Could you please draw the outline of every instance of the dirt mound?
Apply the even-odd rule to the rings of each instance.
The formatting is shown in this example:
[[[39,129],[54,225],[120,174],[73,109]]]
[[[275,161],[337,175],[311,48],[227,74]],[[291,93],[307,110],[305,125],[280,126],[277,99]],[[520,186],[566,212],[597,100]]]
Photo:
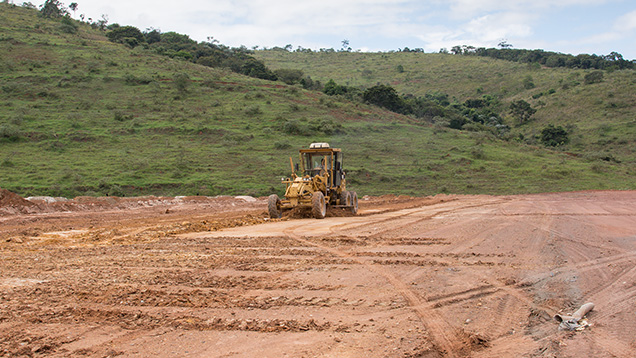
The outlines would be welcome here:
[[[25,199],[19,195],[5,189],[0,188],[0,213],[4,212],[9,213],[26,213],[32,211],[33,208],[37,208],[37,205]]]
[[[11,206],[15,207],[20,206],[34,206],[34,204],[21,197],[21,196],[5,189],[0,188],[0,207],[5,206]]]

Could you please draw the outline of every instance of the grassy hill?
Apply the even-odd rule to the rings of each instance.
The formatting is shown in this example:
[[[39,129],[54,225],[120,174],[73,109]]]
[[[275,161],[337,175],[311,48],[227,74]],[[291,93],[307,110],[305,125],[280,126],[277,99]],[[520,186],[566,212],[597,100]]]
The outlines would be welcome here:
[[[590,70],[542,67],[537,64],[525,64],[482,57],[445,54],[403,53],[297,52],[269,50],[256,52],[256,56],[274,70],[282,68],[301,70],[313,79],[326,83],[330,78],[343,85],[367,88],[379,83],[393,86],[399,93],[420,96],[433,93],[447,93],[451,101],[460,102],[489,95],[499,98],[502,104],[500,109],[512,130],[512,138],[522,134],[526,144],[537,144],[536,135],[548,124],[565,126],[571,134],[571,142],[561,150],[591,158],[603,158],[611,156],[620,161],[635,164],[636,158],[636,70],[604,71],[602,82],[585,85],[585,76],[598,70]],[[529,123],[518,126],[508,111],[508,105],[514,100],[525,100],[538,110]]]
[[[289,156],[296,158],[298,149],[318,140],[343,148],[350,186],[362,195],[393,194],[427,195],[442,192],[467,193],[507,193],[599,189],[636,189],[633,158],[626,154],[621,163],[572,156],[535,145],[497,139],[488,133],[460,131],[425,123],[375,107],[276,82],[243,76],[224,69],[212,68],[162,56],[140,46],[133,48],[109,42],[104,32],[77,21],[77,32],[69,33],[61,21],[39,17],[37,11],[0,2],[0,187],[25,195],[203,195],[234,194],[267,195],[273,192],[281,193],[280,177],[289,175]],[[506,87],[485,74],[472,80],[470,85],[458,80],[457,90],[452,85],[439,89],[466,98],[481,85],[485,94]],[[468,76],[465,59],[490,69],[489,60],[448,57],[448,76],[458,79]],[[497,64],[502,75],[517,76],[514,69]],[[406,75],[420,76],[415,68],[403,60]],[[538,73],[535,77],[536,90],[549,86]],[[411,83],[403,72],[387,82]],[[604,138],[613,139],[617,126],[608,126]],[[522,96],[524,92],[510,84],[509,96]],[[623,126],[633,134],[632,118],[624,117]],[[368,58],[380,65],[386,58],[371,53]],[[331,67],[347,76],[346,57],[342,56],[343,68]],[[387,77],[369,63],[372,73]],[[405,92],[426,91],[414,85]],[[612,101],[629,101],[617,93]],[[569,97],[559,97],[565,108]],[[627,74],[620,81],[634,81]],[[546,108],[560,108],[555,104],[546,104]],[[431,60],[440,61],[438,56],[431,55]],[[627,112],[633,108],[618,108]]]

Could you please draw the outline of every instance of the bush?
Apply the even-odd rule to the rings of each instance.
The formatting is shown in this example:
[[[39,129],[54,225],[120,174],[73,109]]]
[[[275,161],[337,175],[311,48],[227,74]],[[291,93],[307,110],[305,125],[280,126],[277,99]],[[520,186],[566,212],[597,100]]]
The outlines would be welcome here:
[[[133,118],[133,115],[128,115],[120,111],[115,111],[114,114],[114,119],[117,121],[122,122],[126,120],[129,120]]]
[[[248,115],[253,116],[261,114],[262,112],[259,106],[257,105],[251,105],[253,106],[249,106],[244,109],[244,113]]]
[[[40,16],[44,17],[53,18],[58,18],[67,15],[68,13],[61,2],[57,0],[47,0],[41,5]]]
[[[555,127],[556,126],[550,124],[542,130],[541,135],[541,141],[544,145],[549,146],[555,147],[567,144],[569,141],[568,133],[563,127],[559,126]]]
[[[310,129],[328,135],[343,133],[343,128],[341,124],[335,123],[333,119],[329,118],[323,118],[323,119],[311,121],[310,125]]]
[[[274,71],[275,74],[279,79],[287,84],[292,85],[300,82],[303,76],[303,71],[295,69],[279,69]]]
[[[132,47],[134,47],[141,43],[146,42],[143,33],[137,28],[133,26],[121,26],[123,27],[118,27],[111,30],[106,34],[111,42],[115,42],[124,43]]]
[[[274,144],[274,148],[277,149],[287,149],[291,147],[291,145],[289,143],[285,142],[275,142]]]
[[[383,85],[377,85],[366,90],[363,94],[363,99],[365,102],[379,106],[395,112],[401,113],[404,108],[404,102],[395,89],[389,86]]]
[[[175,75],[174,80],[174,85],[177,90],[180,94],[183,94],[187,92],[189,84],[190,84],[190,78],[188,74],[186,73],[179,73]]]
[[[532,108],[530,104],[523,100],[518,100],[511,103],[510,108],[510,113],[514,115],[517,119],[519,124],[523,124],[529,121],[532,115],[536,113],[536,109]]]
[[[5,125],[0,126],[0,139],[15,142],[13,141],[17,141],[22,137],[22,133],[20,129],[16,126],[8,124],[3,124]]]
[[[594,71],[585,75],[584,79],[584,83],[586,84],[590,84],[599,83],[603,81],[604,75],[602,71]]]
[[[126,74],[124,77],[124,81],[126,85],[134,86],[137,85],[146,85],[154,81],[150,78],[137,77],[131,74]]]
[[[73,34],[77,33],[78,29],[78,25],[69,17],[68,16],[64,16],[61,21],[60,30],[65,33]]]
[[[535,87],[532,76],[528,75],[528,76],[524,78],[523,83],[523,87],[526,89],[531,89]]]
[[[308,136],[312,134],[312,130],[304,123],[302,123],[298,120],[286,120],[282,126],[282,129],[284,133],[292,135],[297,135]]]

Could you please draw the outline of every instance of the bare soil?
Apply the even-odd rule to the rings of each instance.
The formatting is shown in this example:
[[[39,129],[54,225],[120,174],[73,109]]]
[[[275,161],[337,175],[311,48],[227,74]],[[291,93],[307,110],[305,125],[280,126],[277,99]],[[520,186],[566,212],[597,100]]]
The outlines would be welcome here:
[[[26,200],[12,193],[0,191],[0,357],[485,357],[633,357],[636,349],[636,192],[583,192],[509,196],[361,197],[359,215],[354,216],[332,209],[324,220],[302,218],[303,212],[291,212],[278,221],[266,218],[266,198],[201,197],[79,198],[69,201],[47,198]],[[576,332],[559,331],[553,314],[572,312],[588,301],[597,305],[587,318],[591,326]]]

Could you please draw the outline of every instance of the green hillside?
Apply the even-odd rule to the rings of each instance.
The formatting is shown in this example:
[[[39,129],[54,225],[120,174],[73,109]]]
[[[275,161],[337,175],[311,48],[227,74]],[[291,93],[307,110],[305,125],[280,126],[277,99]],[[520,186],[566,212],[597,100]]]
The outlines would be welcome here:
[[[550,124],[567,128],[571,138],[570,143],[560,149],[589,158],[604,158],[610,156],[619,161],[636,164],[636,70],[606,71],[543,67],[536,63],[532,64],[519,63],[474,56],[414,53],[296,52],[269,50],[256,52],[256,57],[262,60],[273,70],[284,68],[301,70],[313,79],[325,83],[331,78],[339,84],[363,88],[368,88],[379,83],[393,86],[399,93],[420,96],[443,93],[448,95],[451,102],[463,102],[469,99],[478,99],[487,94],[500,100],[501,104],[499,109],[511,130],[510,139],[523,135],[523,142],[533,145],[538,143],[536,137],[544,127]],[[537,110],[530,122],[519,126],[508,110],[509,103],[517,100],[524,100]],[[586,76],[594,72],[601,73],[602,79],[599,83],[586,84]]]
[[[143,46],[131,47],[109,41],[104,30],[71,19],[77,31],[70,31],[64,21],[39,17],[37,11],[0,2],[0,187],[25,195],[157,195],[282,194],[281,176],[289,175],[289,156],[296,158],[298,149],[316,141],[325,141],[343,149],[349,184],[362,195],[393,194],[427,195],[442,192],[465,193],[517,193],[593,189],[636,189],[632,149],[613,153],[622,160],[610,161],[572,155],[517,140],[504,141],[486,132],[459,131],[357,102],[271,81],[244,76],[223,68],[206,67],[178,58],[170,58]],[[485,94],[506,87],[484,74],[468,83],[462,81],[437,90],[468,97],[481,86]],[[603,129],[608,151],[611,145],[621,146],[617,131],[634,132],[633,118],[624,115],[619,129],[613,122]],[[489,60],[448,57],[447,67],[455,67],[453,78],[460,79],[467,64],[489,68]],[[549,98],[533,124],[547,120],[548,108],[569,108],[570,97],[561,96],[556,104]],[[613,98],[619,108],[606,108],[614,112],[633,110],[632,99],[616,92]],[[420,76],[404,62],[405,73],[396,74],[389,84],[410,83],[404,75]],[[607,73],[603,87],[613,78],[633,85],[633,74]],[[542,70],[533,75],[537,91],[560,79],[544,79]],[[496,64],[503,76],[517,76],[513,66]],[[348,71],[345,57],[341,67],[332,67],[331,77],[341,70],[345,82]],[[525,92],[510,84],[508,96],[524,96]],[[399,91],[425,93],[424,87],[414,86]],[[588,88],[581,84],[563,92],[573,94]],[[350,85],[362,83],[369,80],[350,76]],[[382,55],[368,55],[380,64],[384,61]],[[576,122],[584,142],[584,124]],[[381,71],[368,64],[379,77]],[[429,55],[435,61],[442,57]]]

